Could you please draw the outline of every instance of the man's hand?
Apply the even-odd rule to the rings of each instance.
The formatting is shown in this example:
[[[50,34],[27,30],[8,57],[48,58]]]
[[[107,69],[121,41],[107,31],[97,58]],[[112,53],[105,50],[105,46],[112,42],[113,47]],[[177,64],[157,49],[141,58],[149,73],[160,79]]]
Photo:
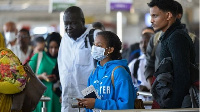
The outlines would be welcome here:
[[[150,88],[151,89],[153,81],[153,77],[148,77],[147,80],[148,84],[149,82]]]
[[[48,80],[51,82],[53,82],[57,80],[56,76],[53,74],[51,75],[47,75]]]
[[[95,98],[86,98],[84,99],[78,99],[79,104],[78,102],[79,106],[81,106],[89,109],[93,109],[95,104]]]

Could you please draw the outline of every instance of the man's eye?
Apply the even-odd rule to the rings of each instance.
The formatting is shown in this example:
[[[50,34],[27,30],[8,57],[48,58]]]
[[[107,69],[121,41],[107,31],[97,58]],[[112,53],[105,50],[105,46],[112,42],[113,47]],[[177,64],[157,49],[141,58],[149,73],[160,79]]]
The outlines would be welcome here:
[[[153,15],[154,19],[155,18],[159,15]]]
[[[77,24],[77,22],[73,22],[70,24],[75,25]]]

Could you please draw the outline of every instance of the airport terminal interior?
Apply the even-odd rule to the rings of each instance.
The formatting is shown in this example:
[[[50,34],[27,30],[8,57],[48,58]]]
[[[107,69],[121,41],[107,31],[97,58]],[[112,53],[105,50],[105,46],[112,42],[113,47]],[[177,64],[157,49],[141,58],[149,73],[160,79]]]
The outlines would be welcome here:
[[[43,52],[45,51],[48,53],[42,56],[47,56],[51,55],[50,58],[54,57],[52,63],[56,63],[52,68],[51,65],[47,66],[53,70],[58,69],[57,58],[60,55],[58,49],[55,56],[47,51],[49,50],[50,42],[48,43],[47,37],[53,33],[51,32],[58,32],[61,36],[61,40],[56,40],[57,44],[57,48],[59,48],[60,42],[63,38],[65,33],[65,29],[63,19],[65,9],[71,6],[77,6],[81,8],[84,14],[85,18],[85,24],[91,24],[95,22],[99,22],[102,23],[106,31],[111,31],[115,33],[119,38],[122,42],[122,50],[119,51],[126,54],[122,55],[122,57],[127,59],[129,64],[132,60],[129,61],[130,57],[129,56],[133,51],[130,52],[130,46],[131,46],[137,43],[139,50],[139,44],[143,38],[142,35],[142,30],[146,27],[152,27],[150,9],[147,4],[152,0],[0,0],[0,33],[5,36],[4,26],[6,22],[10,22],[11,21],[15,23],[19,34],[16,36],[20,36],[21,29],[27,29],[30,33],[31,41],[35,40],[37,37],[41,36],[45,39],[47,39],[46,43],[43,43],[49,48],[44,48]],[[199,18],[200,10],[199,0],[175,0],[182,5],[183,9],[183,13],[181,23],[185,24],[188,31],[194,35],[199,39],[199,32],[200,22]],[[182,108],[165,110],[159,109],[151,109],[152,105],[152,95],[150,89],[147,91],[141,91],[137,92],[137,96],[141,95],[144,100],[145,109],[127,110],[116,111],[114,110],[110,111],[108,110],[96,111],[99,112],[130,112],[157,111],[161,112],[184,111],[199,111],[199,107],[194,109],[193,108],[183,109]],[[40,99],[40,107],[35,108],[42,111],[33,111],[36,112],[51,112],[47,110],[44,103],[54,101],[50,98],[52,97],[44,96]],[[61,93],[59,93],[59,97],[57,96],[58,101],[55,105],[61,109],[61,104],[62,100]],[[58,81],[58,88],[60,92],[63,89]],[[78,103],[77,102],[73,105],[79,112],[78,107]],[[33,49],[30,56],[30,57],[35,56]],[[37,70],[35,70],[36,74],[38,71],[38,65],[34,66]],[[0,112],[1,112],[1,100],[0,102]],[[29,62],[30,66],[32,67],[31,63],[32,64],[36,64]],[[0,70],[0,77],[3,73]],[[0,50],[1,54],[0,55],[5,55]],[[54,112],[61,112],[59,111],[51,110]],[[74,59],[79,56],[75,57],[69,57]],[[72,66],[73,69],[78,66]],[[0,89],[0,95],[2,95],[1,92],[1,86]],[[139,60],[138,56],[138,60],[135,61],[135,64]],[[89,67],[84,70],[88,71]],[[157,47],[157,43],[153,45]],[[139,55],[143,55],[140,51]],[[1,58],[0,60],[0,68],[1,66]],[[71,62],[69,59],[70,64],[76,61]],[[105,87],[101,90],[105,91]],[[76,82],[81,83],[81,80]],[[106,58],[107,58],[109,54],[109,51]],[[47,82],[50,81],[43,79]],[[62,79],[58,80],[62,82]],[[111,91],[108,88],[107,91]],[[53,77],[58,77],[56,76],[50,76]],[[89,51],[89,56],[91,53]],[[68,64],[63,64],[64,66]],[[81,108],[85,107],[83,105]],[[83,54],[86,52],[82,52]],[[38,56],[40,55],[38,52]],[[71,71],[73,72],[77,70]],[[54,71],[57,73],[58,71]],[[199,44],[198,49],[199,51]],[[37,59],[38,64],[38,58]]]
[[[63,29],[60,27],[60,23],[63,17],[60,17],[61,9],[60,11],[52,10],[51,6],[52,6],[51,0],[0,0],[0,27],[0,31],[3,32],[3,24],[8,21],[12,21],[16,22],[18,29],[25,27],[29,28],[32,35],[39,34],[43,34],[54,31],[61,32],[59,31]],[[150,26],[150,20],[148,15],[149,11],[147,4],[150,0],[132,0],[132,5],[130,11],[122,11],[122,28],[121,26],[122,34],[122,41],[128,45],[128,46],[136,42],[139,42],[140,38],[140,33],[143,27]],[[74,4],[82,8],[86,19],[86,24],[90,24],[93,22],[98,21],[103,23],[106,29],[117,33],[117,11],[110,11],[108,0],[68,0],[71,1],[75,1]],[[182,23],[186,24],[189,30],[199,36],[199,0],[177,0],[183,7],[183,14]],[[64,1],[66,0],[59,0]],[[39,28],[44,28],[42,29]]]

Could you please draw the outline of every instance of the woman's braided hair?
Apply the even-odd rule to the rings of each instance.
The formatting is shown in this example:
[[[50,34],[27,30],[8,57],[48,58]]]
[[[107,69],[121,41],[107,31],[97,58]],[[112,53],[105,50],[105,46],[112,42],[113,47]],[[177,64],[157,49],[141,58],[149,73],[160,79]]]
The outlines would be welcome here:
[[[113,60],[117,60],[122,59],[122,57],[120,51],[122,47],[122,43],[119,38],[116,34],[110,31],[101,31],[103,32],[98,32],[97,35],[100,35],[104,37],[104,38],[107,42],[106,45],[107,43],[107,47],[113,47],[114,49],[114,51],[110,54],[110,58]]]

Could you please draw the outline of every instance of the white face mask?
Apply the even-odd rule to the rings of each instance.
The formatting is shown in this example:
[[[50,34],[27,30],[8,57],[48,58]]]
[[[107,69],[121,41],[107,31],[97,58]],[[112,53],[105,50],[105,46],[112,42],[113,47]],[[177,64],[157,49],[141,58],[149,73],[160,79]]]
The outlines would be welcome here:
[[[16,36],[15,37],[15,32],[7,32],[6,31],[5,36],[7,42],[11,42],[15,40]]]
[[[92,47],[91,54],[93,58],[99,61],[100,61],[106,58],[106,55],[104,55],[105,49],[100,47],[98,47],[94,45]]]

